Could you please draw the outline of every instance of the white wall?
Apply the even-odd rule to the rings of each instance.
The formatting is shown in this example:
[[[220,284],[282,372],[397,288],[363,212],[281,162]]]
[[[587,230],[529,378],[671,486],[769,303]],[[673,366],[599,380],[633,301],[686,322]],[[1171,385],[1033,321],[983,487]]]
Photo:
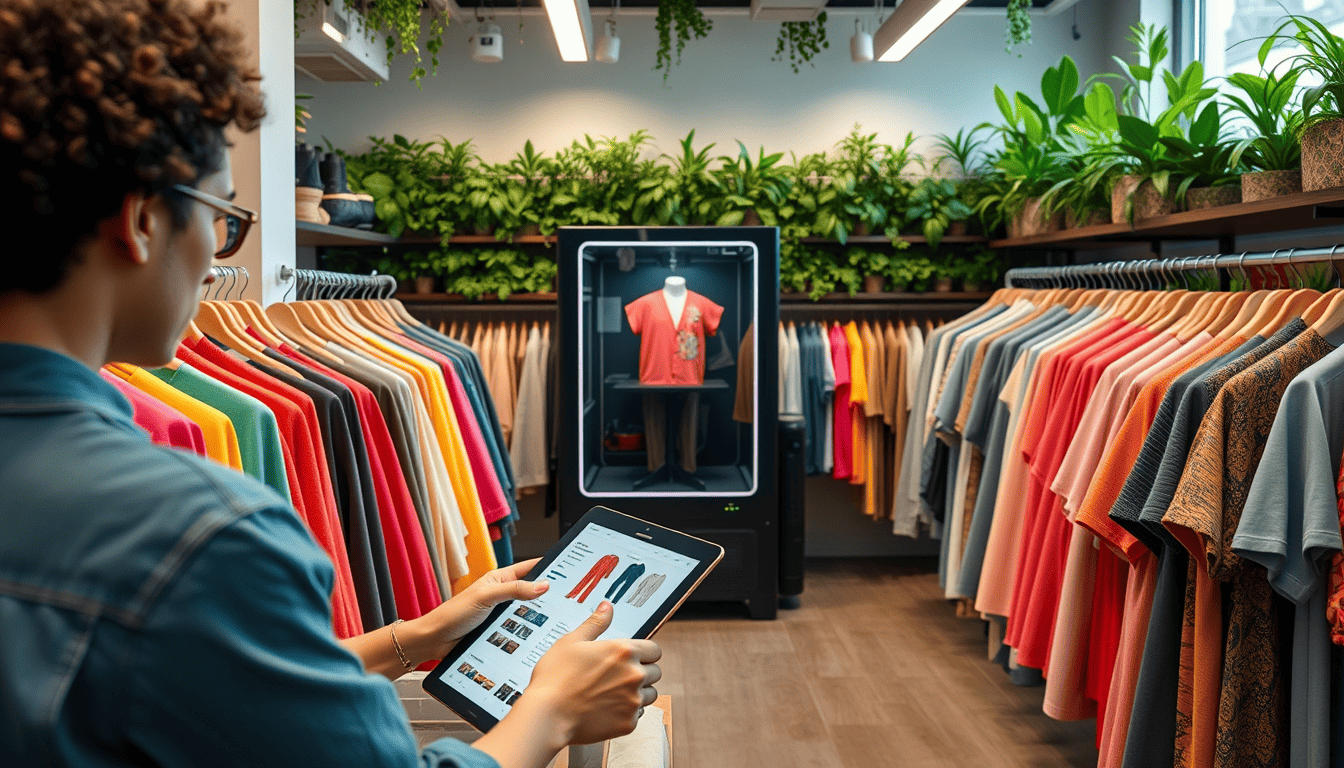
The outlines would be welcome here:
[[[681,65],[673,70],[667,88],[652,68],[657,39],[652,16],[620,17],[621,58],[618,64],[561,64],[545,17],[527,16],[520,46],[516,18],[501,10],[497,19],[505,33],[505,62],[479,65],[469,58],[468,25],[450,25],[438,76],[425,79],[422,91],[406,80],[408,65],[399,61],[385,84],[323,84],[299,75],[296,90],[315,94],[308,136],[351,150],[363,150],[369,135],[474,139],[484,158],[497,161],[513,155],[529,137],[540,150],[552,151],[585,134],[623,136],[642,128],[652,131],[660,151],[675,151],[677,140],[695,128],[697,143],[716,142],[715,152],[736,150],[734,139],[772,151],[806,152],[829,149],[857,122],[884,141],[898,143],[908,130],[925,137],[998,117],[991,90],[995,83],[1037,95],[1041,72],[1065,53],[1074,57],[1085,77],[1110,63],[1117,22],[1123,30],[1133,19],[1117,19],[1116,5],[1129,6],[1136,20],[1138,3],[1083,0],[1076,6],[1081,41],[1072,40],[1073,11],[1033,18],[1033,42],[1020,59],[1004,51],[1005,19],[999,15],[955,17],[900,64],[853,64],[849,58],[849,38],[855,28],[852,16],[833,16],[826,25],[832,46],[799,74],[771,58],[779,24],[716,16],[709,38],[689,43]]]

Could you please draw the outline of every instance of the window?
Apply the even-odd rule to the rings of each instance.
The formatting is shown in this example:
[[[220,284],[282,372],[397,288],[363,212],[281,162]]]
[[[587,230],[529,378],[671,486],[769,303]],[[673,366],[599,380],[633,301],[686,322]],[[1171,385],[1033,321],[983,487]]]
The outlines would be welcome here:
[[[1344,0],[1197,0],[1194,7],[1194,19],[1199,38],[1195,42],[1195,53],[1203,58],[1206,77],[1222,77],[1235,72],[1259,73],[1258,50],[1263,39],[1274,31],[1288,13],[1310,16],[1324,22],[1335,34],[1344,34]],[[1297,51],[1285,47],[1274,51],[1266,63],[1266,67],[1272,67]]]

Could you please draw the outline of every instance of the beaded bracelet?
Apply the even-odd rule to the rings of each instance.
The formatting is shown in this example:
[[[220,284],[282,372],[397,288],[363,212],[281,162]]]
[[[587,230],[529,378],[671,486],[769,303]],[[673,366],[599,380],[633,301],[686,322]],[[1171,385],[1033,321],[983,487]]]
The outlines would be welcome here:
[[[406,655],[395,634],[395,627],[399,624],[404,623],[404,620],[398,619],[392,623],[389,627],[392,643],[401,663],[407,672],[413,671],[413,666]]]

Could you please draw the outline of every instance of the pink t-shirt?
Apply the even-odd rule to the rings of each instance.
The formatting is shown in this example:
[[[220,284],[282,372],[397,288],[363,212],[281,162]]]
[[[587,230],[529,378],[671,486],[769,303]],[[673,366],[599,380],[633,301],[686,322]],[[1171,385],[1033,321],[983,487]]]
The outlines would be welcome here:
[[[625,311],[633,332],[641,337],[639,372],[639,382],[648,385],[697,385],[703,383],[705,368],[705,337],[715,335],[724,309],[700,294],[688,290],[680,321],[674,324],[663,293],[660,289],[637,299],[626,306]]]
[[[851,372],[848,341],[844,329],[837,325],[830,329],[829,339],[835,375],[835,386],[833,402],[834,411],[833,422],[834,454],[833,477],[837,479],[846,479],[852,475],[853,465],[852,413],[850,400]]]
[[[179,411],[149,395],[112,374],[100,370],[101,376],[125,395],[132,404],[135,423],[149,433],[152,442],[189,451],[201,456],[207,455],[202,428]]]

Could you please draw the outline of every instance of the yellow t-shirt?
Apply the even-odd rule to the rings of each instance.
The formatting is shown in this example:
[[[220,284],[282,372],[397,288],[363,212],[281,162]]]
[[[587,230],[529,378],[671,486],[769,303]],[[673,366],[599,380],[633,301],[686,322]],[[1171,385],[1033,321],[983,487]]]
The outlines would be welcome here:
[[[179,391],[146,371],[131,365],[120,364],[108,366],[108,370],[147,394],[177,410],[202,428],[208,456],[218,462],[241,472],[242,468],[241,453],[235,429],[230,419],[220,411]]]
[[[849,481],[853,485],[860,485],[866,483],[869,458],[865,410],[863,406],[868,402],[867,374],[864,353],[864,346],[857,326],[852,320],[844,328],[850,355],[849,359],[851,376],[850,388],[850,400],[855,416],[852,421],[853,471]]]

